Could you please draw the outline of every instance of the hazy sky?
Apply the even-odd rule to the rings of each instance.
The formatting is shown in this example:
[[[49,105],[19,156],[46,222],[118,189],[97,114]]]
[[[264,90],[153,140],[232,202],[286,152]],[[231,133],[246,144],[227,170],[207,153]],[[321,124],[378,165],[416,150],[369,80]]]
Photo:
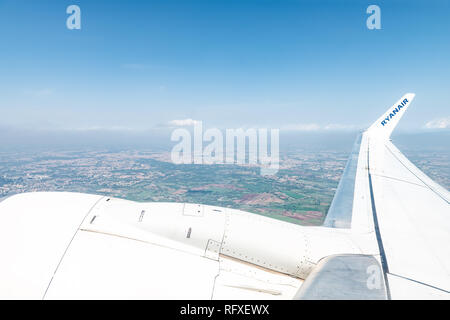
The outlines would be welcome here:
[[[203,120],[206,126],[231,127],[252,126],[319,130],[324,127],[351,128],[367,126],[406,92],[415,92],[418,96],[399,127],[406,129],[421,129],[429,122],[428,127],[450,127],[450,1],[317,1],[211,0],[201,1],[179,0],[120,1],[116,0],[95,1],[42,1],[2,0],[0,7],[0,126],[9,127],[82,130],[96,128],[104,128],[137,130],[165,126],[169,121],[187,119]],[[75,3],[81,7],[81,30],[67,30],[66,25],[66,7]],[[381,7],[381,30],[367,30],[366,25],[366,9],[372,3]]]

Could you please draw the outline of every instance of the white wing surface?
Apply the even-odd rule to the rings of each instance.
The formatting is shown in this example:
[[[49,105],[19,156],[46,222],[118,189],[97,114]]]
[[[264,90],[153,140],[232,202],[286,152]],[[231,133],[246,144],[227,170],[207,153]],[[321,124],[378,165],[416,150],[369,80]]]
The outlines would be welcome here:
[[[339,228],[351,228],[353,235],[375,232],[380,260],[384,271],[388,298],[449,298],[450,284],[450,251],[446,246],[450,241],[450,196],[448,191],[434,182],[410,162],[390,141],[390,135],[414,98],[414,94],[406,94],[384,114],[366,131],[362,133],[355,146],[359,150],[358,157],[354,150],[346,168],[324,225]],[[359,244],[363,246],[371,241],[359,240]],[[339,210],[343,207],[350,210]]]
[[[100,196],[72,193],[25,193],[0,200],[0,299],[235,299],[403,299],[450,298],[450,217],[449,192],[435,183],[416,167],[390,142],[389,137],[413,99],[414,94],[406,94],[357,139],[324,223],[321,227],[304,227],[233,209],[186,203],[140,203]]]
[[[408,93],[393,108],[370,127],[367,133],[368,145],[368,161],[369,183],[371,183],[374,208],[379,236],[379,243],[383,248],[388,283],[392,296],[401,298],[409,296],[409,285],[419,288],[425,292],[430,292],[434,295],[448,294],[450,290],[450,251],[446,246],[450,241],[450,195],[448,191],[434,182],[409,161],[389,140],[390,134],[407,108],[414,95]]]

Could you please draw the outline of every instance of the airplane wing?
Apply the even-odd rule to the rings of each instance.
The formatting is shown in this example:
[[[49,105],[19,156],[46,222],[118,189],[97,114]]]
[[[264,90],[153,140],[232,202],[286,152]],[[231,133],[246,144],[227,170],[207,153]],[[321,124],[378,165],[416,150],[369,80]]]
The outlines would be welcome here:
[[[397,299],[450,298],[450,253],[446,246],[450,241],[449,192],[434,182],[407,160],[389,140],[390,135],[415,96],[407,93],[367,130],[361,133],[357,139],[323,226],[305,227],[234,209],[186,203],[141,203],[101,196],[62,192],[43,192],[19,194],[0,201],[0,298],[7,299],[120,299]]]
[[[422,293],[428,293],[434,295],[448,296],[450,289],[450,250],[445,248],[445,243],[450,243],[450,193],[434,182],[408,160],[389,140],[389,136],[405,112],[415,95],[407,94],[398,101],[393,107],[367,130],[367,158],[368,176],[372,201],[372,209],[375,219],[375,227],[379,247],[383,257],[383,267],[387,277],[387,286],[392,297],[411,298]]]
[[[324,224],[329,227],[344,228],[351,228],[353,234],[374,230],[386,284],[387,296],[394,298],[411,298],[442,297],[449,298],[450,284],[450,252],[444,245],[450,242],[450,219],[449,192],[434,182],[409,161],[390,141],[390,135],[413,100],[415,94],[407,94],[398,101],[369,128],[358,137]]]
[[[184,203],[142,203],[100,196],[62,192],[35,192],[13,196],[0,203],[0,255],[2,259],[0,266],[0,299],[225,299],[287,299],[292,297],[298,289],[302,280],[291,274],[298,271],[294,261],[289,261],[296,251],[295,247],[287,247],[280,243],[271,243],[270,230],[288,230],[288,238],[292,241],[303,241],[303,235],[296,232],[297,226],[232,209]],[[250,225],[258,230],[253,237],[248,237]]]

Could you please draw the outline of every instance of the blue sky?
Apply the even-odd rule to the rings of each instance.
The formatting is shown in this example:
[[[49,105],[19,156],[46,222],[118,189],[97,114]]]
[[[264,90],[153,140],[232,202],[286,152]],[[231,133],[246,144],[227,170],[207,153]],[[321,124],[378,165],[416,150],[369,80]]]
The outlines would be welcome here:
[[[420,130],[430,121],[444,121],[444,128],[450,112],[450,1],[251,1],[241,0],[175,1],[171,0],[127,1],[42,1],[0,0],[0,126],[47,129],[123,128],[137,130],[163,126],[173,120],[190,118],[204,121],[206,126],[229,127],[251,126],[281,128],[323,128],[331,125],[338,128],[364,127],[372,122],[406,92],[416,92],[416,99],[400,126],[404,130]],[[82,30],[66,29],[66,7],[72,4],[80,5],[82,15]],[[367,30],[366,25],[366,9],[372,3],[381,7],[381,30]]]

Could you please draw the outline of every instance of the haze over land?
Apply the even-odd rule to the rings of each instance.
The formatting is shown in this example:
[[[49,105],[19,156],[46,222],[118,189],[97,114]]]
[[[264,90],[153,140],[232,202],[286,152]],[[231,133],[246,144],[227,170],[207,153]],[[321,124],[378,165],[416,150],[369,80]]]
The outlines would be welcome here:
[[[355,137],[356,132],[311,134],[285,133],[280,136],[280,171],[274,176],[260,176],[258,167],[230,165],[176,165],[171,162],[170,153],[171,142],[166,135],[149,136],[126,133],[114,134],[98,131],[94,134],[69,134],[60,132],[58,136],[14,136],[10,141],[3,140],[0,144],[0,197],[22,192],[35,191],[67,191],[100,194],[139,201],[169,201],[199,203],[235,208],[305,225],[317,225],[322,222],[329,207]],[[450,189],[450,148],[448,144],[450,132],[441,132],[398,134],[394,135],[393,141],[410,160],[437,182]]]

